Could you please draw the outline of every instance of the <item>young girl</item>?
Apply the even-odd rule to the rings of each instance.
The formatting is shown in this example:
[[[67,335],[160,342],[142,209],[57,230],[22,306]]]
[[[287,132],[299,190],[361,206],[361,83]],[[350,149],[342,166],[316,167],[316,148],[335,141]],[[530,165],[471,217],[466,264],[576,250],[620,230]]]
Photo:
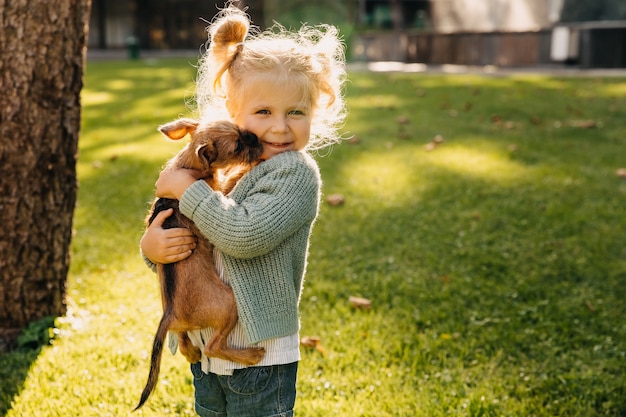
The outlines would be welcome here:
[[[299,304],[307,258],[310,233],[319,208],[321,181],[317,165],[307,151],[320,148],[339,139],[338,130],[346,113],[341,89],[346,78],[343,46],[334,27],[325,25],[313,27],[304,26],[293,33],[278,25],[262,33],[250,34],[250,21],[243,12],[230,4],[209,25],[210,45],[207,55],[200,61],[197,91],[198,107],[201,117],[209,119],[226,118],[257,135],[263,146],[262,162],[241,178],[235,188],[227,196],[214,191],[191,170],[164,170],[156,183],[156,196],[179,199],[181,212],[194,221],[203,234],[216,248],[216,262],[221,278],[233,288],[238,307],[239,323],[229,336],[229,344],[236,347],[261,346],[265,348],[264,360],[252,367],[215,358],[204,358],[191,366],[194,379],[196,412],[201,416],[292,416],[295,401],[297,368],[299,359]],[[190,255],[196,240],[186,229],[162,229],[162,222],[171,212],[162,212],[146,231],[141,241],[142,252],[148,264],[176,262]],[[210,337],[212,329],[190,332],[193,344],[201,348]]]

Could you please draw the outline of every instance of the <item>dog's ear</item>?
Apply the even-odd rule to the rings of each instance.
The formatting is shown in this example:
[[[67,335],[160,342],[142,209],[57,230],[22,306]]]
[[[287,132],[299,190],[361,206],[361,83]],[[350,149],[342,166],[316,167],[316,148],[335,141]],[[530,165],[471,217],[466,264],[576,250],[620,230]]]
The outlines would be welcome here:
[[[188,134],[193,134],[197,128],[199,124],[199,122],[195,120],[187,118],[182,118],[163,125],[158,128],[160,132],[170,139],[174,140],[178,140],[183,138]]]
[[[217,157],[217,150],[214,145],[212,141],[208,141],[196,147],[196,153],[198,160],[202,162],[202,164],[206,166],[206,169],[208,169],[213,161],[215,161]]]

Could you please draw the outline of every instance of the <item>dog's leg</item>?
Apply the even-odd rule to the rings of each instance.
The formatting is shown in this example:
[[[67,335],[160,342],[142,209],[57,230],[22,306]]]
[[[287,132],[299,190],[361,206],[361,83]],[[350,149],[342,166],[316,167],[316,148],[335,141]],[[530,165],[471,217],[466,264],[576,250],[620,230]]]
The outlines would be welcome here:
[[[193,345],[186,332],[177,332],[179,343],[179,349],[182,355],[187,359],[189,363],[195,363],[201,360],[201,356],[202,352],[199,348]]]
[[[261,347],[257,348],[252,348],[236,349],[228,346],[227,339],[229,334],[236,324],[238,319],[236,315],[229,317],[222,327],[214,329],[214,333],[212,337],[207,343],[204,350],[205,355],[209,357],[217,357],[223,359],[228,360],[246,365],[253,365],[257,363],[264,357],[265,349]]]

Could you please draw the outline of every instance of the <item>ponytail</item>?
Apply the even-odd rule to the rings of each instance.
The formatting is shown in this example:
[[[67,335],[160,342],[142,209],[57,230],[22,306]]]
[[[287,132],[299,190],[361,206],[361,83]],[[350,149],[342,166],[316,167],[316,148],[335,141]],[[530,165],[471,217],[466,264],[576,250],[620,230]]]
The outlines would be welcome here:
[[[243,48],[243,43],[250,29],[250,22],[244,12],[234,7],[230,7],[221,13],[211,25],[209,29],[209,38],[210,44],[208,52],[208,58],[214,71],[211,78],[212,78],[211,86],[214,92],[218,92],[221,88],[221,80],[223,75],[227,71]]]

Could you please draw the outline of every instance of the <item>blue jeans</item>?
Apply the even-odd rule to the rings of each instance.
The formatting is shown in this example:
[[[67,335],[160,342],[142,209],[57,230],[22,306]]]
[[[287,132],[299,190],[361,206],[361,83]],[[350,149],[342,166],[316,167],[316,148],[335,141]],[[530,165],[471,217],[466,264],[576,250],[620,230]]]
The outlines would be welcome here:
[[[200,417],[225,417],[229,416],[244,417],[292,417],[296,394],[296,382],[298,362],[284,365],[253,367],[235,370],[232,376],[225,375],[207,374],[202,372],[200,362],[191,365],[191,371],[194,377],[195,399],[195,410]]]

